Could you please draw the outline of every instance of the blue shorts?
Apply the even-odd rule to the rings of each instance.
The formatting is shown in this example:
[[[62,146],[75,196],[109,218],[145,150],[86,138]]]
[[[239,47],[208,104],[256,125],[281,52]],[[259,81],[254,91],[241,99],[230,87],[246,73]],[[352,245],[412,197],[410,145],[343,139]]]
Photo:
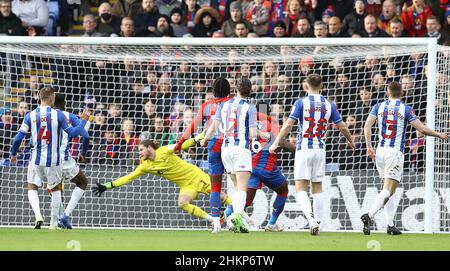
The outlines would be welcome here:
[[[212,152],[211,150],[215,143],[215,142],[210,141],[208,144],[208,163],[209,167],[208,174],[211,175],[222,175],[224,172],[224,168],[221,157],[221,152]]]
[[[254,168],[251,176],[248,183],[248,188],[253,189],[260,189],[261,187],[261,182],[268,187],[273,190],[278,187],[282,185],[286,180],[285,178],[279,169],[277,169],[274,171],[270,171],[270,172],[263,169],[255,168]]]

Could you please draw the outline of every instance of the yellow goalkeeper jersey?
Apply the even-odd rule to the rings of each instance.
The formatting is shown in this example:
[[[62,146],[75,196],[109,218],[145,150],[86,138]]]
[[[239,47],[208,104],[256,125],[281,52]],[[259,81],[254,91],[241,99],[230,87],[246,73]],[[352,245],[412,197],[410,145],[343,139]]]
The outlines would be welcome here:
[[[129,183],[143,175],[148,173],[160,176],[174,183],[180,187],[188,186],[201,181],[209,182],[209,176],[199,168],[186,162],[173,153],[173,148],[170,146],[162,146],[156,150],[155,161],[147,160],[142,160],[139,166],[134,171],[127,175],[117,179],[112,182],[114,187],[118,187]]]

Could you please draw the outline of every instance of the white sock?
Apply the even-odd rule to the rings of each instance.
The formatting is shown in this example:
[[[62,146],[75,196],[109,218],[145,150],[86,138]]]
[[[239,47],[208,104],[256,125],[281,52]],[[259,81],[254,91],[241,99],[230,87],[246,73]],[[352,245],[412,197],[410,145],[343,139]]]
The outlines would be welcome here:
[[[393,222],[395,214],[394,197],[390,197],[386,204],[384,205],[384,209],[386,220],[388,226],[394,226],[394,222]]]
[[[208,214],[207,213],[205,218],[208,222],[212,222],[213,221],[213,217],[210,215]]]
[[[42,217],[40,210],[39,201],[38,191],[36,190],[28,190],[28,198],[36,219],[41,219]]]
[[[310,199],[306,191],[298,191],[296,195],[297,202],[300,206],[300,208],[306,217],[310,225],[313,218],[312,213],[312,209]]]
[[[70,216],[72,212],[75,208],[82,196],[84,195],[85,191],[79,188],[80,187],[75,187],[75,188],[72,193],[71,198],[65,210],[65,214],[68,216]]]
[[[386,190],[383,189],[377,196],[375,199],[375,200],[370,209],[369,213],[368,213],[370,218],[373,219],[375,214],[383,207],[390,196],[390,192]]]
[[[50,226],[57,226],[58,221],[58,217],[59,211],[61,204],[61,191],[52,191],[51,194],[51,217]]]
[[[313,200],[313,206],[314,216],[318,223],[320,223],[322,220],[323,215],[324,203],[325,197],[324,199],[324,195],[321,191],[321,193],[318,193],[312,194]]]
[[[235,191],[233,194],[232,201],[233,209],[233,213],[237,213],[242,214],[244,210],[246,202],[246,191]]]

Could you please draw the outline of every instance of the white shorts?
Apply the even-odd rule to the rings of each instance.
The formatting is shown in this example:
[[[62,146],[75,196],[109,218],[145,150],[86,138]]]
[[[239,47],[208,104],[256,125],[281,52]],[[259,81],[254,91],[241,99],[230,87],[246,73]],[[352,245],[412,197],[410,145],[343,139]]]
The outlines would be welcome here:
[[[227,173],[230,174],[234,174],[237,172],[252,172],[252,159],[250,150],[237,146],[232,146],[230,147],[226,147],[222,148],[221,153],[222,162]]]
[[[379,173],[380,177],[384,179],[387,178],[395,180],[399,182],[401,181],[403,171],[404,161],[404,154],[400,151],[396,149],[388,147],[379,147],[376,151],[376,166]]]
[[[33,184],[39,187],[42,187],[44,182],[47,183],[47,188],[52,189],[62,182],[63,170],[62,165],[49,167],[42,166],[38,166],[34,164],[30,163],[28,166],[27,181],[28,183]]]
[[[325,174],[325,159],[326,155],[324,149],[306,149],[302,150],[297,150],[295,154],[294,169],[294,180],[308,180],[312,182],[321,182]]]
[[[70,156],[69,160],[65,160],[62,162],[63,172],[63,181],[71,181],[74,177],[78,175],[79,171],[79,167],[75,160],[71,157]]]

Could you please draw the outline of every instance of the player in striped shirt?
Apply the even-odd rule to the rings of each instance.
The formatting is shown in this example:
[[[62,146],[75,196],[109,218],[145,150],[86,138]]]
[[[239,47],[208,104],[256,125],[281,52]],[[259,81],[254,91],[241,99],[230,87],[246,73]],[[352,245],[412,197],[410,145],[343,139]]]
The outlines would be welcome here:
[[[14,137],[11,153],[11,163],[15,164],[17,160],[17,152],[22,141],[27,133],[31,133],[31,141],[32,149],[31,160],[28,167],[27,179],[28,185],[28,197],[36,218],[35,229],[40,229],[43,223],[43,218],[40,211],[39,204],[39,199],[37,191],[38,187],[42,186],[44,181],[47,183],[47,188],[52,191],[51,208],[51,216],[50,229],[57,229],[58,215],[61,204],[61,184],[63,171],[61,163],[62,159],[60,149],[61,140],[63,131],[67,132],[70,136],[75,137],[81,134],[90,115],[88,111],[84,111],[81,116],[81,120],[75,128],[69,122],[61,111],[52,108],[55,101],[55,93],[53,89],[47,87],[40,90],[40,106],[31,112],[27,113],[17,135]]]
[[[248,230],[242,222],[242,213],[244,209],[246,201],[246,193],[248,181],[251,175],[252,169],[252,165],[250,148],[251,140],[256,139],[257,134],[256,121],[256,107],[248,101],[251,90],[251,82],[247,79],[240,79],[237,83],[238,96],[231,99],[220,105],[214,117],[214,121],[206,132],[205,138],[201,140],[201,145],[205,146],[207,141],[209,140],[221,123],[221,132],[224,138],[222,148],[222,161],[227,172],[235,185],[235,190],[232,197],[232,203],[234,207],[234,212],[231,220],[234,225],[235,232],[248,233]],[[220,231],[220,224],[214,224],[213,232]]]
[[[71,220],[70,216],[84,193],[88,183],[87,179],[83,171],[79,167],[76,161],[72,157],[70,151],[72,144],[72,138],[65,132],[63,132],[60,150],[62,159],[63,175],[63,181],[68,181],[73,182],[76,186],[73,191],[69,202],[59,219],[58,226],[61,228],[72,229]],[[57,93],[55,99],[55,109],[61,110],[64,115],[69,121],[72,126],[77,126],[80,121],[75,115],[69,112],[65,111],[65,97],[63,94]],[[89,120],[85,127],[82,131],[81,135],[83,138],[81,154],[78,159],[79,162],[86,162],[85,158],[88,150],[90,138],[88,132],[90,124]],[[91,116],[92,121],[93,116]]]
[[[216,132],[208,143],[208,164],[209,168],[208,172],[210,176],[211,184],[210,204],[211,208],[211,215],[213,219],[213,225],[216,225],[215,228],[220,227],[220,212],[222,203],[220,198],[222,178],[224,171],[224,167],[221,158],[221,149],[223,141],[223,135]],[[212,124],[212,118],[215,114],[220,104],[231,99],[227,96],[230,94],[230,83],[224,78],[218,78],[214,81],[213,88],[214,98],[203,103],[200,108],[195,119],[184,133],[182,137],[175,147],[174,151],[179,152],[184,142],[189,139],[199,125],[203,124],[206,129]]]
[[[376,162],[376,166],[380,176],[384,181],[383,189],[376,197],[368,213],[362,215],[361,219],[364,225],[363,230],[364,234],[369,235],[372,221],[376,213],[384,206],[385,214],[387,222],[387,234],[398,235],[402,232],[394,225],[393,220],[395,213],[394,201],[390,200],[402,178],[404,159],[404,153],[407,123],[409,122],[415,129],[426,135],[436,137],[448,141],[449,135],[445,133],[438,133],[423,124],[416,116],[412,108],[401,101],[403,94],[401,85],[397,82],[393,82],[389,84],[387,94],[388,100],[375,105],[368,117],[364,127],[365,137],[367,148],[367,155]],[[376,154],[372,146],[372,127],[378,121],[378,145]]]
[[[322,218],[324,202],[324,196],[322,192],[322,179],[325,174],[325,142],[324,138],[326,134],[328,124],[330,120],[334,122],[336,126],[345,137],[349,143],[350,147],[354,150],[354,144],[350,133],[347,127],[337,109],[335,104],[330,102],[320,94],[322,86],[322,79],[320,75],[316,74],[312,74],[307,77],[305,86],[308,96],[295,102],[288,120],[284,124],[273,144],[269,149],[270,153],[275,153],[280,141],[289,133],[296,121],[299,122],[298,140],[295,157],[294,168],[294,176],[297,194],[296,197],[301,209],[308,221],[312,235],[320,235],[319,225]],[[310,200],[307,193],[308,185],[310,181],[313,200],[314,216],[313,214]]]

